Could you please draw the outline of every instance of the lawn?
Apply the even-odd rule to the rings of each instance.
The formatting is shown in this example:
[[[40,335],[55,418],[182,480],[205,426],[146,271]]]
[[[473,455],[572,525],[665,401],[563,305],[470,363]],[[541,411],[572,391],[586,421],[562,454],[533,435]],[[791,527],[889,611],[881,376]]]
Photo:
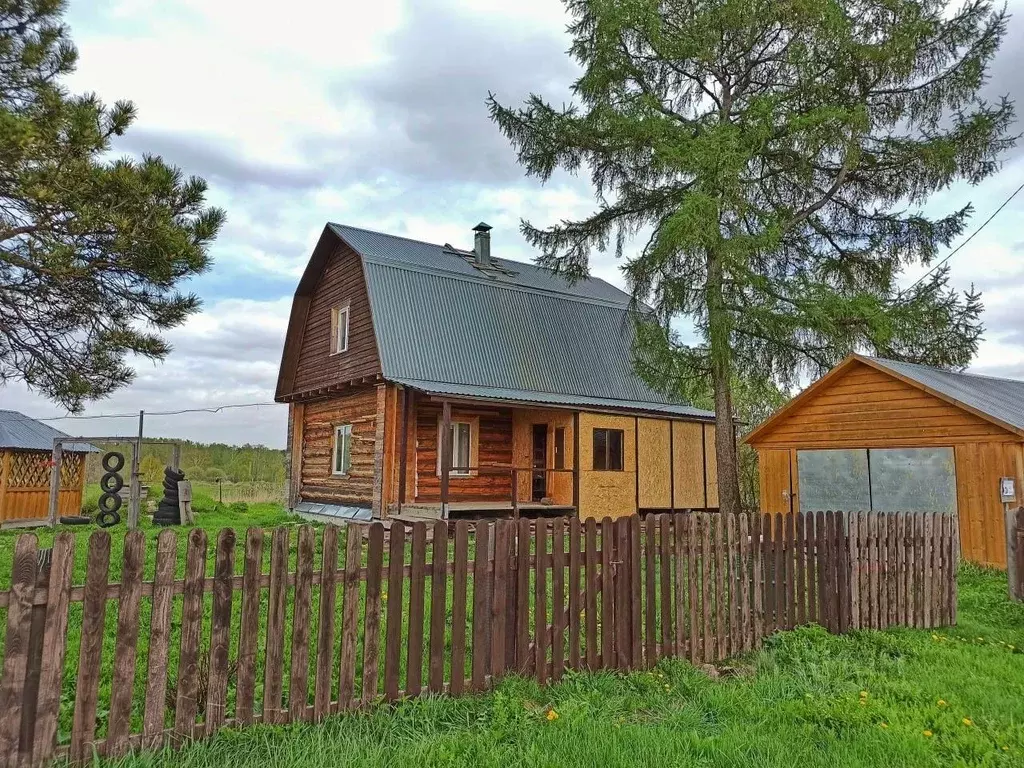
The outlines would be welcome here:
[[[831,636],[815,626],[771,637],[763,650],[735,664],[743,674],[715,679],[683,662],[662,663],[655,671],[630,674],[574,674],[549,689],[521,679],[507,679],[488,695],[458,699],[427,698],[369,712],[339,716],[319,726],[260,727],[228,732],[180,751],[142,754],[100,765],[128,767],[163,765],[226,768],[230,766],[466,766],[657,766],[680,765],[723,766],[997,766],[1024,765],[1024,607],[1007,601],[1004,574],[966,566],[961,569],[959,627],[934,633],[902,629]]]

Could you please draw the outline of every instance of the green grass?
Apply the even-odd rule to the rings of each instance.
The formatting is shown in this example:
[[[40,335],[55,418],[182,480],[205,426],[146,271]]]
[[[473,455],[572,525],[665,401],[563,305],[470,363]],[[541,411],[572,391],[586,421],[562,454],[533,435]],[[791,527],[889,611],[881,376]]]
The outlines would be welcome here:
[[[630,674],[574,674],[549,689],[521,679],[506,679],[489,695],[456,699],[429,698],[330,719],[322,725],[265,726],[227,732],[178,752],[149,753],[97,764],[126,768],[161,765],[227,768],[231,766],[435,766],[658,766],[681,765],[720,766],[1024,766],[1024,607],[1007,601],[1004,575],[966,565],[961,569],[959,626],[938,632],[902,629],[831,636],[816,626],[776,635],[740,665],[751,669],[749,676],[713,679],[683,662],[663,662],[655,671]]]

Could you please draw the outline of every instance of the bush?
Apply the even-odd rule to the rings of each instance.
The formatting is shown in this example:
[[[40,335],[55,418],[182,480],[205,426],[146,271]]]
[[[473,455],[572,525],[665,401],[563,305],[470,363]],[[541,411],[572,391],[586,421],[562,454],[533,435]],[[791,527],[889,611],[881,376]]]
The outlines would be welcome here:
[[[248,513],[248,503],[239,501],[231,503],[228,507],[232,513],[240,514],[244,514]]]

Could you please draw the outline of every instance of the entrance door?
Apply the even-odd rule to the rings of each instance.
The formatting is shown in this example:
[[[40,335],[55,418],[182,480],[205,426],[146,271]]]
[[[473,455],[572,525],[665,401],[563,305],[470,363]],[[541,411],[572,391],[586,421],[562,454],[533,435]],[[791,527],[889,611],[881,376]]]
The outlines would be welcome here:
[[[532,430],[532,468],[543,470],[546,466],[547,458],[547,424],[534,424]],[[532,472],[531,500],[537,502],[547,495],[546,471]]]
[[[793,511],[792,487],[790,453],[789,449],[762,449],[758,451],[760,487],[760,502],[761,512],[769,514],[782,513],[787,514]]]

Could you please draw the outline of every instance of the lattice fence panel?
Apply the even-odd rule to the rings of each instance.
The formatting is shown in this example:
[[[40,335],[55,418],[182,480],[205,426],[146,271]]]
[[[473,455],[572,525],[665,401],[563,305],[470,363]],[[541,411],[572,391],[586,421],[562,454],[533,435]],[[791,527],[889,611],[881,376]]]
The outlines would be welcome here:
[[[42,452],[18,451],[11,454],[10,472],[8,486],[12,488],[34,488],[49,487],[51,467],[51,455]],[[83,454],[70,454],[64,456],[61,468],[61,488],[77,488],[81,482],[84,469]]]

